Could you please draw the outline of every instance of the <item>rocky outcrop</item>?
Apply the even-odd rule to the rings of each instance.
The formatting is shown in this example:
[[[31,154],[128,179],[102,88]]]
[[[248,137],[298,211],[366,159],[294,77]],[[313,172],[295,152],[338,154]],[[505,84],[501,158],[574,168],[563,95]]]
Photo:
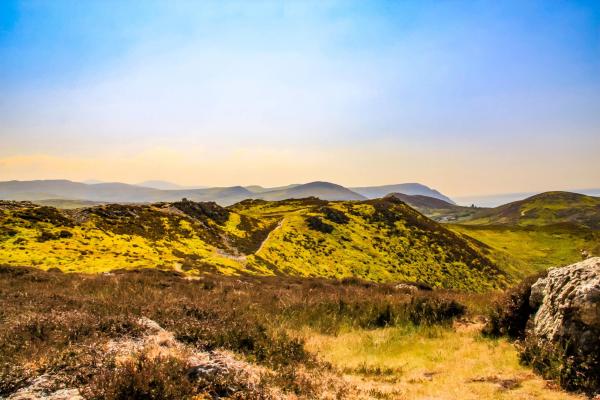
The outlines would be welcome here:
[[[48,374],[44,374],[35,379],[26,387],[19,390],[15,393],[8,397],[8,400],[81,400],[85,399],[81,395],[78,389],[66,389],[68,388],[57,389],[56,381],[54,377]]]
[[[529,302],[532,309],[537,311],[532,317],[529,322],[525,340],[524,359],[546,375],[553,376],[558,375],[559,381],[567,388],[581,390],[591,393],[600,391],[600,257],[595,257],[567,266],[550,270],[545,278],[540,279],[532,285]]]
[[[546,278],[539,279],[532,287],[530,298],[530,306],[539,308],[534,320],[533,329],[533,335],[540,340],[554,342],[566,339],[581,351],[586,353],[600,349],[600,257],[596,257],[565,267],[551,270]]]
[[[413,295],[418,293],[418,288],[414,285],[409,284],[405,283],[399,283],[394,286],[395,289],[401,292],[408,294]]]

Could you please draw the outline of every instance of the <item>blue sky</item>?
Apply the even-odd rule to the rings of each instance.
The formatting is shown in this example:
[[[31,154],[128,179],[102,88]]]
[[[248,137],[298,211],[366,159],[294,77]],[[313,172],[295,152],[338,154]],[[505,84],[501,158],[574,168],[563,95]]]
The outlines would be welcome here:
[[[453,195],[600,187],[600,1],[294,1],[282,2],[236,1],[5,1],[0,2],[0,180],[58,178],[136,182],[148,179],[164,179],[183,184],[214,185],[252,184],[275,185],[325,179],[349,186],[419,181]]]

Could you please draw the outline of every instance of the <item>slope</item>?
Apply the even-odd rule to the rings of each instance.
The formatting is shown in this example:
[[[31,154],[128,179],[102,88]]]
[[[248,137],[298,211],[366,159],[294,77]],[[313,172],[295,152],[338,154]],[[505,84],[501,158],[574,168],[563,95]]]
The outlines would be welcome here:
[[[401,200],[433,220],[440,222],[459,221],[469,219],[486,209],[472,207],[467,207],[459,206],[437,198],[421,195],[408,195],[401,193],[392,193],[387,195]]]
[[[515,202],[510,203],[491,209],[485,209],[458,225],[448,226],[452,230],[472,237],[493,248],[497,264],[504,265],[516,276],[523,276],[553,267],[565,265],[578,261],[583,257],[600,254],[600,198],[566,192],[546,192]]]
[[[368,280],[385,282],[396,281],[424,282],[433,286],[478,290],[502,286],[508,278],[492,264],[488,255],[488,249],[464,236],[453,233],[400,201],[391,198],[354,202],[328,202],[313,198],[308,199],[273,202],[258,200],[248,200],[230,207],[235,212],[265,221],[279,221],[279,227],[270,234],[268,239],[256,254],[257,260],[264,261],[287,274],[304,276],[345,277],[360,277]]]
[[[59,210],[53,207],[39,206],[26,202],[12,202],[0,201],[0,264],[37,266],[45,269],[54,268],[74,272],[104,272],[121,268],[153,268],[183,270],[191,274],[197,274],[205,272],[238,273],[244,270],[244,255],[254,252],[273,227],[258,220],[232,212],[213,203],[199,203],[188,201],[147,205],[123,205],[111,204],[94,207],[70,210]],[[265,274],[271,271],[254,271]]]
[[[456,204],[450,198],[437,191],[419,183],[406,183],[402,184],[398,184],[378,186],[358,187],[351,188],[349,189],[370,199],[381,198],[391,193],[401,193],[409,195],[422,195],[443,200],[451,204]]]
[[[467,223],[477,225],[539,226],[544,226],[556,224],[571,224],[581,227],[600,231],[600,198],[569,192],[545,192],[527,198],[523,200],[510,203],[485,211],[475,216]]]
[[[465,236],[454,233],[397,200],[384,199],[355,202],[332,202],[311,198],[274,202],[259,200],[247,200],[225,209],[215,204],[186,201],[145,205],[108,205],[72,210],[59,210],[23,202],[0,202],[0,264],[37,266],[44,269],[57,268],[65,271],[104,272],[121,268],[154,268],[183,271],[190,275],[208,273],[313,276],[341,278],[355,277],[384,282],[406,281],[421,282],[434,286],[478,291],[505,285],[509,279],[490,259],[489,249]]]
[[[455,232],[469,236],[485,244],[495,251],[490,254],[497,264],[513,276],[521,278],[554,267],[568,265],[578,261],[587,256],[600,254],[600,232],[571,225],[528,226],[484,225],[462,225],[454,224],[446,226]]]
[[[282,189],[273,190],[260,193],[252,197],[271,201],[275,201],[289,199],[297,199],[309,197],[316,197],[325,200],[365,200],[365,197],[342,186],[327,182],[313,182],[305,184],[296,185]]]

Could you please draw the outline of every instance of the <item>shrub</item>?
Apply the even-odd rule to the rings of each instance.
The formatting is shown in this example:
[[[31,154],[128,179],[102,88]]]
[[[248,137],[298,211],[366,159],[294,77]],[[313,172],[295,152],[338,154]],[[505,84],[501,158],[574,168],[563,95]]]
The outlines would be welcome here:
[[[326,219],[334,223],[341,224],[347,224],[349,221],[349,217],[342,211],[328,207],[322,207],[318,209],[323,214]]]
[[[334,228],[332,225],[326,223],[320,218],[316,216],[310,216],[306,218],[306,220],[307,224],[310,229],[324,233],[332,233]]]
[[[532,286],[538,279],[544,277],[544,273],[525,278],[523,282],[516,286],[507,290],[493,308],[488,317],[488,321],[483,331],[485,335],[494,336],[499,336],[506,335],[513,339],[523,339],[525,335],[525,331],[527,323],[531,315],[538,311],[530,306],[529,301]]]
[[[466,311],[466,307],[454,300],[450,300],[429,296],[419,296],[413,298],[408,308],[408,314],[410,321],[416,325],[429,325],[446,323],[451,321],[455,318],[464,315]]]
[[[137,399],[160,400],[171,400],[189,399],[196,394],[196,388],[187,376],[189,366],[177,358],[171,357],[165,357],[149,358],[143,354],[139,354],[119,365],[112,365],[104,370],[93,379],[86,392],[86,398],[94,400],[122,400]]]
[[[583,392],[591,396],[598,393],[600,389],[600,355],[596,353],[581,354],[566,343],[560,343],[553,345],[546,344],[542,345],[536,340],[528,336],[520,347],[520,359],[522,363],[529,365],[546,379],[556,380],[562,388],[572,391]]]

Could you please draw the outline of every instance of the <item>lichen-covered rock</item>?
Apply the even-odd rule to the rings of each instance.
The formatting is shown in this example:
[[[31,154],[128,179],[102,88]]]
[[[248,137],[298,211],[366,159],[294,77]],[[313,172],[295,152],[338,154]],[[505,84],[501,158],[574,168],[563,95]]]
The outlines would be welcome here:
[[[398,291],[409,294],[414,294],[418,293],[418,288],[415,286],[410,284],[404,283],[400,283],[396,285],[393,287]]]
[[[541,278],[531,287],[530,306],[538,311],[530,321],[526,335],[524,359],[532,363],[539,370],[549,376],[558,375],[559,381],[567,388],[582,390],[589,393],[600,391],[600,257],[594,257],[568,266],[550,270],[545,278]]]
[[[81,395],[78,389],[69,389],[67,388],[57,389],[55,379],[50,375],[46,374],[38,377],[31,382],[29,386],[25,387],[8,397],[8,400],[81,400],[85,399]]]
[[[596,257],[565,267],[551,270],[545,278],[540,279],[531,287],[530,304],[534,307],[539,303],[539,308],[534,318],[532,334],[540,341],[558,342],[564,340],[576,346],[580,352],[586,353],[600,350],[600,257]]]

